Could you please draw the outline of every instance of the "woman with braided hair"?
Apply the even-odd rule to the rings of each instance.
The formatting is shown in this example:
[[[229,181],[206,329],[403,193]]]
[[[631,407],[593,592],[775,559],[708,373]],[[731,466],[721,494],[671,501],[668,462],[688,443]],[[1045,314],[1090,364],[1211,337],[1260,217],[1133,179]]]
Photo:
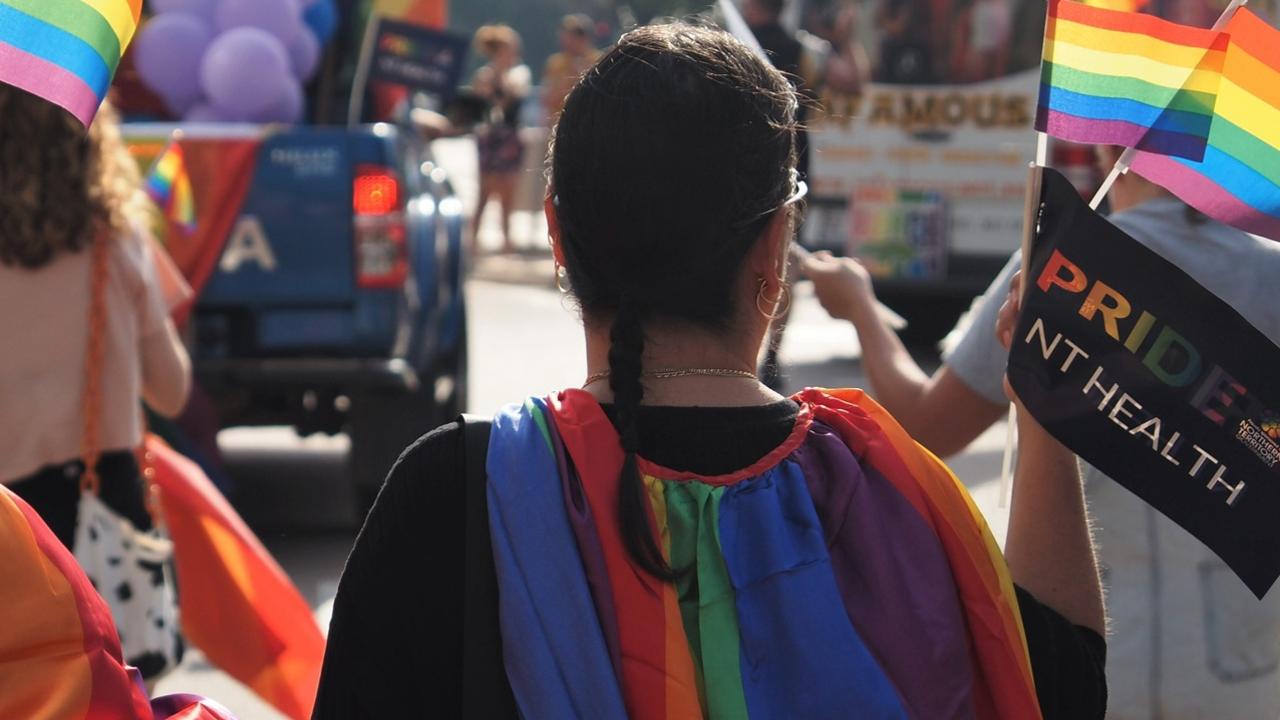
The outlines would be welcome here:
[[[804,187],[795,174],[795,94],[783,76],[723,31],[677,23],[632,30],[585,75],[569,95],[552,143],[546,210],[561,286],[573,293],[582,312],[589,375],[581,387],[507,406],[489,423],[445,424],[411,446],[393,468],[348,561],[335,603],[315,718],[432,716],[488,718],[1101,718],[1105,708],[1103,616],[1081,491],[1072,456],[1025,416],[1006,561],[956,478],[860,390],[807,391],[786,399],[759,383],[753,366],[770,323],[787,301],[785,260]]]

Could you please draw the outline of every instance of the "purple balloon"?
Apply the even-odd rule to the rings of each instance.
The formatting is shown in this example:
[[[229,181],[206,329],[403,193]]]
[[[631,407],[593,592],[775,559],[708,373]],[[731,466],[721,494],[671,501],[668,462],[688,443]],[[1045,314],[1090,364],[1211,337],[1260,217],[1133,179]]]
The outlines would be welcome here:
[[[273,104],[287,85],[294,82],[287,53],[277,38],[261,29],[244,27],[227,31],[216,38],[209,46],[200,69],[201,83],[206,96],[229,120],[248,120]]]
[[[320,43],[309,29],[298,33],[294,41],[288,48],[292,67],[295,77],[303,81],[309,80],[314,74],[317,68],[321,52]]]
[[[302,28],[301,8],[296,0],[221,0],[215,15],[218,28],[223,31],[246,27],[259,28],[275,36],[285,46],[290,45]]]
[[[216,106],[206,103],[199,103],[187,111],[183,116],[184,122],[224,122],[226,119]]]
[[[214,21],[214,13],[219,0],[150,0],[150,6],[154,15],[172,12],[183,12],[196,15],[211,23]]]
[[[299,82],[291,81],[282,88],[282,92],[277,96],[272,104],[259,113],[255,114],[251,119],[256,122],[263,122],[296,123],[302,119],[304,104],[303,92]]]
[[[213,37],[213,31],[207,22],[192,14],[180,12],[173,12],[154,17],[142,27],[134,41],[133,50],[137,69],[144,83],[163,98],[171,109],[185,108],[201,95],[200,70],[202,59]]]

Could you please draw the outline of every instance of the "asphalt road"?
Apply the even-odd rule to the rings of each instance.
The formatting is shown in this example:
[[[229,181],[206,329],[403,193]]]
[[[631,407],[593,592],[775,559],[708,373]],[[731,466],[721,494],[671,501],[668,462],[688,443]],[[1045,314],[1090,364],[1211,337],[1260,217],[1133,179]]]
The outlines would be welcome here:
[[[488,258],[478,263],[467,291],[469,322],[469,411],[486,414],[524,397],[580,384],[586,374],[581,329],[574,306],[552,286],[551,262],[544,246],[545,226],[536,211],[540,194],[536,181],[530,180],[513,226],[522,255],[512,258]],[[238,507],[310,602],[322,627],[327,627],[329,609],[344,563],[359,526],[347,469],[348,441],[344,436],[299,438],[288,428],[233,429],[225,430],[218,438],[239,488]],[[791,322],[782,351],[786,389],[796,390],[806,386],[864,386],[853,328],[827,317],[804,284],[796,288]],[[180,668],[159,684],[158,692],[195,692],[218,700],[244,720],[274,720],[282,717],[238,683],[205,662],[198,652],[191,652]],[[1004,441],[1004,425],[1000,423],[950,463],[985,511],[998,539],[1003,537],[1008,512],[998,507],[998,476]],[[452,175],[461,200],[470,208],[474,202],[474,150],[465,140],[437,143],[437,157]],[[482,227],[481,245],[490,249],[500,245],[492,213]]]

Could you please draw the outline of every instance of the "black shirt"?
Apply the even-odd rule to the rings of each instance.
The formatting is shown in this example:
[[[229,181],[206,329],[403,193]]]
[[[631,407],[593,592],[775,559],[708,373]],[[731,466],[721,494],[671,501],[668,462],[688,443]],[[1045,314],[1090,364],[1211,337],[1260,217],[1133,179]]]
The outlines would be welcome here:
[[[465,449],[459,423],[450,423],[424,436],[407,450],[393,468],[354,546],[336,597],[314,718],[339,719],[398,717],[479,717],[463,711],[464,597],[465,556],[463,538]],[[798,408],[791,400],[770,405],[745,408],[642,407],[639,414],[641,455],[663,466],[708,475],[724,474],[750,465],[784,441],[794,425]],[[1104,717],[1106,704],[1105,641],[1094,630],[1074,625],[1018,587],[1017,594],[1029,646],[1037,692],[1046,720],[1085,720]],[[505,678],[496,649],[486,672]],[[483,571],[493,579],[492,554],[484,553],[476,563],[488,562]]]

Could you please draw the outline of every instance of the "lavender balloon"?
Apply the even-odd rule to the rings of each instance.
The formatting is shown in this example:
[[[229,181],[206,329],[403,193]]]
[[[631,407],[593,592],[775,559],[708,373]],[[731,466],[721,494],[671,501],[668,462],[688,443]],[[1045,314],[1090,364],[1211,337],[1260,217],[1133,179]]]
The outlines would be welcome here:
[[[296,123],[302,119],[304,104],[303,92],[299,83],[295,81],[287,83],[271,105],[251,118],[254,122],[265,122]]]
[[[216,106],[205,103],[200,103],[188,110],[183,117],[183,120],[187,122],[224,122],[226,119]]]
[[[315,73],[320,58],[321,50],[319,42],[310,30],[305,30],[297,34],[294,41],[288,48],[292,67],[295,77],[303,81],[309,80]]]
[[[197,16],[183,12],[172,12],[154,17],[141,28],[133,44],[137,69],[145,84],[164,99],[170,109],[181,112],[201,96],[200,70],[203,57],[213,37],[213,31],[209,24]]]
[[[246,27],[258,28],[272,34],[286,46],[290,45],[302,28],[302,12],[297,0],[221,0],[215,15],[218,28],[224,31]]]
[[[183,12],[196,15],[211,23],[214,21],[214,13],[219,0],[150,0],[150,6],[154,15],[158,15],[173,12]]]
[[[209,46],[200,69],[201,83],[207,97],[227,119],[249,120],[272,105],[293,81],[288,54],[278,39],[262,29],[243,27],[228,31],[217,37]]]

